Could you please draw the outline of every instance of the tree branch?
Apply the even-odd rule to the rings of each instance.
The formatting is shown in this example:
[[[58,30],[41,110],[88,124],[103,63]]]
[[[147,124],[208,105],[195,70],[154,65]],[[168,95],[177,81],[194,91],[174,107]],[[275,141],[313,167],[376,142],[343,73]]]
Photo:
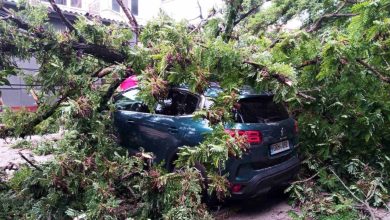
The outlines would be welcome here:
[[[321,60],[318,56],[317,58],[311,60],[307,60],[305,61],[300,65],[296,67],[296,68],[300,69],[307,66],[312,65],[318,64]]]
[[[82,50],[83,52],[91,55],[110,63],[122,62],[126,59],[125,55],[114,49],[106,47],[101,45],[93,44],[82,42],[72,42],[70,43],[62,43],[64,47],[69,45],[75,50]],[[19,18],[12,15],[11,11],[2,7],[1,10],[7,14],[6,18],[14,22],[18,28],[28,31],[32,28],[30,25]],[[38,32],[30,32],[26,33],[26,37],[37,37],[40,39],[50,35],[43,29],[35,30]],[[15,48],[18,48],[11,42],[0,42],[0,49],[2,52],[6,52],[10,51]],[[48,44],[46,45],[37,45],[34,47],[38,49],[31,48],[30,52],[34,52],[41,49],[50,50],[53,48]]]
[[[115,80],[110,86],[101,98],[99,106],[97,110],[99,112],[103,111],[108,109],[108,101],[109,101],[116,90],[124,80],[125,80],[132,75],[135,75],[135,71],[130,67],[128,67],[125,72],[125,75],[122,77]]]
[[[323,21],[330,18],[347,17],[352,17],[357,15],[359,14],[349,13],[339,13],[341,9],[343,9],[347,2],[348,3],[350,2],[345,1],[340,4],[340,5],[334,12],[330,14],[326,14],[320,17],[314,24],[307,32],[312,32],[316,31],[320,28]]]
[[[42,113],[41,114],[37,114],[34,118],[23,125],[22,124],[22,129],[23,133],[19,134],[20,137],[24,137],[32,133],[33,133],[33,128],[39,124],[43,121],[47,119],[55,113],[55,112],[58,108],[73,92],[73,90],[72,89],[67,91],[58,99],[54,105],[50,106],[50,108]],[[15,136],[15,128],[9,127],[11,128],[3,127],[0,130],[0,138],[4,138],[8,136]]]
[[[1,20],[10,20],[16,24],[20,29],[28,30],[30,27],[30,25],[22,20],[16,17],[11,11],[6,8],[2,7],[1,9],[0,7],[0,11],[2,11],[7,14],[5,17],[1,18]]]
[[[122,62],[126,59],[125,55],[114,49],[104,46],[95,44],[83,43],[78,43],[76,42],[71,44],[73,49],[78,50],[83,50],[83,52],[91,55],[101,59],[107,62],[112,63]]]
[[[55,2],[55,0],[48,0],[52,7],[54,11],[58,14],[65,25],[69,30],[75,32],[78,36],[78,32],[77,31],[71,23],[65,16],[62,12],[63,11],[59,8]]]
[[[292,81],[287,77],[283,75],[275,73],[270,73],[268,69],[264,66],[260,64],[252,62],[252,61],[245,60],[244,63],[249,64],[255,67],[255,68],[260,70],[260,74],[264,77],[270,77],[276,79],[278,82],[287,86],[290,87],[292,86]]]
[[[43,171],[41,168],[36,165],[22,154],[23,153],[19,152],[17,153],[30,165],[36,169],[40,171]]]
[[[245,13],[240,15],[240,16],[234,23],[234,25],[236,25],[249,16],[256,12],[257,12],[258,8],[262,6],[264,4],[262,3],[260,4],[259,4],[255,6],[249,10]]]
[[[330,18],[347,17],[352,17],[357,15],[359,14],[351,13],[347,13],[345,14],[328,14],[324,15],[318,19],[316,23],[307,31],[310,33],[318,30],[321,26],[322,22],[326,19]]]
[[[136,34],[136,38],[138,38],[139,32],[139,26],[136,19],[132,13],[128,10],[128,7],[126,7],[122,0],[116,0],[118,4],[119,4],[122,9],[124,13],[128,19],[130,26],[130,27],[135,34]]]
[[[333,169],[329,168],[329,169],[333,174],[339,181],[342,185],[349,193],[354,199],[364,205],[370,214],[372,220],[376,220],[376,218],[375,214],[367,201],[364,201],[356,196],[349,188],[341,179],[335,172]]]
[[[281,74],[274,73],[270,73],[268,69],[264,66],[260,64],[247,60],[245,60],[244,63],[247,64],[251,65],[257,69],[261,70],[260,71],[259,73],[264,77],[267,78],[271,77],[278,81],[280,83],[287,86],[288,87],[292,87],[292,80],[287,77]],[[313,97],[302,92],[298,91],[297,94],[299,96],[303,98],[308,99],[312,101],[313,101],[317,100]]]
[[[307,182],[313,179],[320,174],[319,173],[318,171],[317,173],[316,173],[312,176],[306,179],[302,180],[298,180],[291,183],[291,185],[294,184],[302,183]]]
[[[386,83],[390,83],[390,77],[385,76],[379,71],[372,66],[367,63],[361,59],[356,59],[356,61],[370,71],[375,75],[382,81]]]
[[[201,6],[199,0],[197,0],[197,4],[199,9],[199,17],[202,21],[203,19],[203,15]]]
[[[216,14],[216,10],[213,8],[208,15],[207,18],[201,20],[197,26],[190,32],[190,34],[195,32],[200,29],[203,25],[207,24],[207,21]]]
[[[233,32],[235,20],[237,16],[239,10],[240,10],[243,0],[229,0],[231,1],[227,1],[227,15],[226,20],[225,29],[224,33],[222,37],[226,43],[231,37],[232,32]]]
[[[343,17],[350,17],[358,15],[356,14],[349,13],[343,14],[339,13],[345,6],[345,5],[350,2],[346,1],[345,1],[340,4],[340,5],[334,12],[330,14],[326,14],[320,17],[308,31],[309,33],[318,30],[321,26],[322,22],[326,19],[330,18]]]

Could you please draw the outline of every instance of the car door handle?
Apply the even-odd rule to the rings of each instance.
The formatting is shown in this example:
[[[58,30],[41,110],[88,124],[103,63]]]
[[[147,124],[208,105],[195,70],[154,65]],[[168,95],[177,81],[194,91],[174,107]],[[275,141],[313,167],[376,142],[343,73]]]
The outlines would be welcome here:
[[[170,133],[178,133],[178,129],[175,127],[169,127],[168,130]]]
[[[133,120],[127,120],[128,123],[135,123],[135,121]]]

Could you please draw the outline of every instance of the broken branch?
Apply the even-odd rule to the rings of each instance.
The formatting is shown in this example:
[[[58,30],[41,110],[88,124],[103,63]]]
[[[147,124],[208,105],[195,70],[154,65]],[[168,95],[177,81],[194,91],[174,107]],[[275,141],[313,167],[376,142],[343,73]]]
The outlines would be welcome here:
[[[245,13],[240,15],[240,16],[234,23],[234,25],[236,25],[249,16],[256,12],[257,12],[258,8],[262,5],[264,4],[262,3],[260,4],[259,4],[255,6],[249,10]]]
[[[356,196],[349,188],[341,179],[335,172],[333,169],[329,168],[329,169],[342,185],[356,201],[360,202],[363,206],[364,205],[369,213],[372,220],[376,220],[376,218],[375,214],[367,201],[364,201]]]
[[[306,179],[302,180],[295,181],[290,184],[293,184],[302,183],[307,182],[313,179],[320,174],[319,173],[318,171],[317,173],[316,173],[312,176]]]
[[[357,15],[359,14],[351,13],[339,13],[341,9],[343,9],[347,2],[344,2],[340,4],[340,5],[334,12],[330,14],[326,14],[320,17],[314,24],[307,32],[312,32],[316,31],[320,28],[323,21],[330,18],[348,17],[352,17]]]
[[[317,58],[311,60],[307,60],[302,63],[302,64],[296,67],[299,69],[300,69],[307,66],[312,65],[318,64],[320,62],[320,58],[317,57]]]
[[[77,50],[82,50],[83,52],[110,63],[122,62],[127,58],[123,54],[116,50],[102,45],[93,44],[82,42],[77,42],[65,43],[64,41],[63,46],[71,45],[72,49]],[[2,8],[0,10],[4,12],[7,18],[12,20],[18,28],[28,31],[32,28],[30,25],[19,18],[12,15],[12,13],[8,9]],[[11,42],[0,42],[0,48],[2,52],[6,52],[11,51],[17,47]],[[36,51],[42,50],[51,50],[52,48],[50,44],[46,45],[37,45],[33,46],[30,50],[32,53]],[[43,29],[39,30],[39,34],[35,34],[35,37],[41,38],[42,37],[50,35]],[[32,37],[27,34],[32,34],[27,32],[26,33],[26,37]]]
[[[292,80],[287,77],[281,74],[275,73],[270,73],[268,69],[264,66],[260,64],[247,60],[245,60],[244,63],[251,65],[257,69],[261,70],[260,71],[260,73],[264,78],[270,77],[275,79],[280,83],[287,86],[288,87],[292,87]],[[303,98],[308,99],[312,101],[313,101],[317,100],[313,97],[302,92],[298,91],[297,94],[299,96]]]
[[[139,26],[136,19],[132,13],[128,10],[128,7],[126,7],[122,0],[116,0],[118,4],[119,4],[122,9],[124,13],[128,19],[130,26],[130,27],[132,30],[136,35],[137,38],[139,34]]]
[[[78,34],[77,31],[71,23],[64,15],[62,12],[62,11],[57,5],[54,0],[48,0],[52,7],[54,11],[58,14],[65,25],[69,30],[75,32],[77,34]]]
[[[101,99],[97,111],[100,112],[108,109],[108,102],[117,89],[123,81],[127,79],[129,76],[134,75],[135,75],[135,71],[130,67],[128,67],[125,72],[125,74],[124,76],[117,79],[113,82],[112,82],[110,86],[105,93]]]
[[[43,171],[41,168],[36,165],[26,157],[20,152],[17,153],[30,165],[36,169],[40,171]]]
[[[382,81],[386,83],[390,83],[390,77],[384,76],[380,71],[376,69],[372,66],[370,65],[366,62],[361,59],[356,59],[356,61],[370,71],[375,75]]]

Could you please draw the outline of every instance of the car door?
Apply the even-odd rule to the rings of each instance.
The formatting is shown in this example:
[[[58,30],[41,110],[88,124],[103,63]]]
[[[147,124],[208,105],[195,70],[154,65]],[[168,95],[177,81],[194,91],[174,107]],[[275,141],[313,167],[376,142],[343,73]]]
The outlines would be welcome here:
[[[153,152],[157,162],[169,159],[171,154],[176,151],[178,147],[186,145],[185,135],[190,127],[192,126],[192,113],[198,108],[199,102],[199,98],[185,90],[177,89],[171,89],[167,97],[159,101],[155,109],[155,114],[150,114],[144,117],[142,121],[137,122],[139,131],[142,137],[142,145],[146,151]]]
[[[120,143],[122,146],[127,147],[129,151],[134,152],[138,151],[141,146],[142,148],[142,138],[138,124],[150,115],[148,107],[142,103],[142,101],[138,98],[139,88],[134,88],[121,93],[114,98],[116,110],[114,113],[114,125],[119,135]]]
[[[186,140],[188,131],[193,134],[194,121],[191,114],[199,107],[200,97],[180,89],[171,89],[167,97],[158,101],[158,103],[154,110],[155,114],[148,113],[136,97],[136,92],[129,92],[122,95],[122,99],[119,99],[116,103],[118,110],[115,114],[115,122],[122,140],[122,144],[132,150],[136,150],[142,147],[145,151],[154,153],[155,161],[159,162],[169,157],[173,151],[177,150],[178,147],[192,143]],[[139,111],[140,109],[145,111]]]

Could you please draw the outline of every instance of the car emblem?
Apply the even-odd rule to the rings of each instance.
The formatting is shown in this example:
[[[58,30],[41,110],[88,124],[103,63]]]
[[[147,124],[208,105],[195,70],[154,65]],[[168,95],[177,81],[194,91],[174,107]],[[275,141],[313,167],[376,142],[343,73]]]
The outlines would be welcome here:
[[[282,127],[281,129],[280,136],[283,137],[284,135],[284,128]]]

